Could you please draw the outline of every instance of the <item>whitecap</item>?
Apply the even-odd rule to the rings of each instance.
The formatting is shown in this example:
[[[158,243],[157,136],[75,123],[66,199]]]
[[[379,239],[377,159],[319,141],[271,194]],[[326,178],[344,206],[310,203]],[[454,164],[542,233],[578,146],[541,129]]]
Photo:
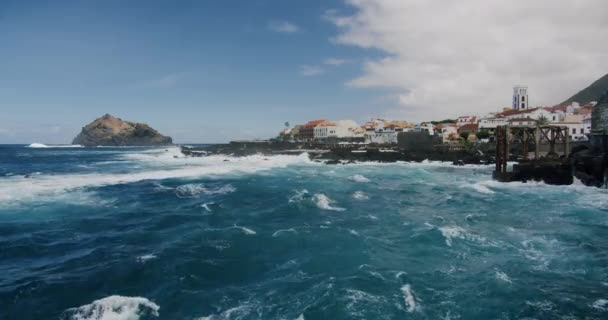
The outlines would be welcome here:
[[[212,202],[209,203],[205,203],[200,206],[205,209],[208,212],[212,212],[212,211],[209,206],[210,205],[215,204]]]
[[[308,194],[309,193],[308,190],[304,189],[300,190],[295,190],[295,195],[289,198],[288,202],[291,203],[298,203],[303,201]]]
[[[512,281],[509,276],[505,273],[498,270],[496,270],[495,275],[496,279],[502,281],[509,283],[512,283]]]
[[[494,194],[495,192],[488,187],[486,182],[483,181],[472,184],[467,184],[466,186],[475,190],[479,193],[488,194]]]
[[[48,145],[40,143],[33,143],[25,147],[28,148],[81,148],[84,146],[80,145]]]
[[[217,320],[234,319],[241,319],[250,313],[251,307],[248,305],[242,305],[237,307],[231,308],[224,311],[219,314],[213,314],[208,316],[200,317],[196,320]]]
[[[463,228],[458,226],[445,226],[437,228],[442,234],[445,239],[445,241],[448,246],[452,246],[453,239],[456,238],[484,243],[486,239],[480,236],[469,233]]]
[[[143,297],[130,297],[114,295],[93,301],[91,304],[84,305],[79,307],[66,310],[65,314],[72,320],[137,320],[141,317],[151,316],[158,317],[160,307],[153,302]]]
[[[301,314],[294,320],[305,320],[305,318],[303,314]]]
[[[233,186],[229,184],[218,188],[208,188],[203,185],[205,184],[197,183],[192,183],[178,186],[175,190],[176,196],[180,198],[195,198],[201,194],[214,195],[219,195],[231,193],[237,190]]]
[[[603,311],[608,311],[608,299],[598,299],[592,304],[591,305],[592,308]]]
[[[359,236],[359,234],[356,230],[350,229],[349,228],[349,232],[351,235],[358,236]]]
[[[404,298],[404,302],[407,309],[407,312],[411,313],[415,311],[416,307],[416,302],[413,294],[411,288],[410,284],[407,284],[403,286],[402,285],[401,289]]]
[[[184,184],[186,185],[181,185],[176,188],[175,191],[176,196],[180,198],[193,198],[206,191],[207,190],[204,186],[203,184]]]
[[[260,171],[286,167],[290,165],[303,164],[316,165],[305,156],[273,156],[269,157],[255,156],[235,158],[228,162],[223,162],[224,157],[211,156],[198,158],[176,159],[172,157],[167,158],[164,151],[158,158],[151,154],[142,152],[132,155],[138,155],[132,159],[146,163],[146,168],[151,168],[152,170],[124,174],[102,173],[72,174],[44,174],[29,178],[18,176],[8,177],[0,180],[0,202],[7,201],[40,200],[40,197],[54,197],[59,194],[85,187],[96,187],[137,182],[145,180],[156,180],[199,177],[232,174],[252,174]],[[233,192],[235,188],[227,186],[223,189],[215,191],[219,193]]]
[[[240,229],[241,230],[247,235],[255,235],[256,233],[257,232],[249,228],[236,225],[235,224],[232,228],[236,229]]]
[[[352,197],[356,200],[368,200],[369,198],[369,196],[365,193],[362,191],[357,191],[353,193]]]
[[[152,254],[147,254],[139,256],[137,258],[138,263],[139,262],[144,263],[150,260],[156,259],[157,257],[156,255]]]
[[[362,175],[358,174],[351,176],[350,179],[356,182],[366,183],[371,181],[370,180],[370,179]]]
[[[274,232],[272,236],[274,237],[278,237],[280,234],[285,233],[297,233],[297,230],[293,228],[288,228],[290,229],[281,229]]]
[[[316,194],[313,196],[313,200],[317,207],[324,210],[337,211],[343,211],[346,209],[344,208],[332,206],[333,200],[328,197],[324,194],[320,193],[322,194]]]

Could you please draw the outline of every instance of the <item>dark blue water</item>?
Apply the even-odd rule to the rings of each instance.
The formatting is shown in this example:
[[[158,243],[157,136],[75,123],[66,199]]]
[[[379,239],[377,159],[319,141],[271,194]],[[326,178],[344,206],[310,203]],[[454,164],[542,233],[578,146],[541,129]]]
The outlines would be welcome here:
[[[0,146],[0,319],[440,319],[608,319],[608,192],[581,186],[558,187],[539,184],[501,184],[490,181],[491,167],[455,167],[434,163],[412,164],[366,164],[330,166],[310,162],[305,157],[183,158],[175,148],[27,148],[23,146]]]

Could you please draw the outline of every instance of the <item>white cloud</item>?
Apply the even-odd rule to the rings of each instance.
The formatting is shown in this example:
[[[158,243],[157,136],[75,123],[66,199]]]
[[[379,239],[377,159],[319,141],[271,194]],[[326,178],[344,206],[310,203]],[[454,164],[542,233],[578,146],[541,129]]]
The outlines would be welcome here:
[[[300,31],[300,28],[296,25],[287,21],[271,21],[268,25],[269,29],[276,32],[283,33],[295,33]]]
[[[355,87],[366,88],[382,87],[395,89],[400,95],[398,113],[413,120],[419,120],[470,113],[485,113],[510,105],[513,84],[528,84],[532,105],[548,105],[560,102],[608,72],[608,2],[604,0],[581,0],[559,3],[554,0],[469,0],[455,1],[433,0],[344,0],[355,8],[353,15],[341,15],[334,10],[325,14],[340,30],[333,41],[340,44],[380,50],[386,53],[385,57],[366,61],[363,74],[348,84]]]
[[[339,66],[350,62],[351,61],[346,59],[332,58],[328,58],[323,61],[323,63],[326,65],[335,66]]]
[[[304,65],[302,66],[300,66],[300,74],[304,76],[316,76],[324,73],[325,71],[324,69],[318,66]]]

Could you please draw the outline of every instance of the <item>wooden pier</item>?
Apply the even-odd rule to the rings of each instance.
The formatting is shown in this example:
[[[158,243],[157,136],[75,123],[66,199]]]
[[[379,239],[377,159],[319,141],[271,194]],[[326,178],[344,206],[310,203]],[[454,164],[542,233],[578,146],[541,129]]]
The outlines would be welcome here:
[[[496,167],[493,175],[494,179],[503,182],[517,181],[524,182],[531,180],[538,181],[543,181],[550,184],[571,184],[573,180],[571,167],[567,159],[570,149],[570,139],[568,128],[564,126],[499,126],[496,130]],[[549,146],[549,152],[541,158],[541,146],[544,144]],[[512,172],[508,170],[507,164],[509,160],[518,161],[518,164],[514,164]],[[563,157],[559,157],[556,148],[559,143],[563,146]],[[520,154],[511,154],[511,150],[516,146],[520,149]],[[534,150],[534,158],[530,159],[531,150]]]

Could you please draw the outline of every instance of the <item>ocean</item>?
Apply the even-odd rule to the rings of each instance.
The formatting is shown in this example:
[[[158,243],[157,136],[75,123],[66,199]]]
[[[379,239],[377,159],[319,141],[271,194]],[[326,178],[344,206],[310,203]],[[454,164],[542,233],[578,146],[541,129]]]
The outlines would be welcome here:
[[[498,183],[491,180],[492,166],[457,166],[433,162],[416,163],[325,165],[301,156],[272,156],[183,158],[177,148],[97,148],[0,145],[0,319],[82,319],[111,320],[160,319],[289,319],[608,319],[608,191],[575,184],[571,186],[551,186],[540,183]]]

